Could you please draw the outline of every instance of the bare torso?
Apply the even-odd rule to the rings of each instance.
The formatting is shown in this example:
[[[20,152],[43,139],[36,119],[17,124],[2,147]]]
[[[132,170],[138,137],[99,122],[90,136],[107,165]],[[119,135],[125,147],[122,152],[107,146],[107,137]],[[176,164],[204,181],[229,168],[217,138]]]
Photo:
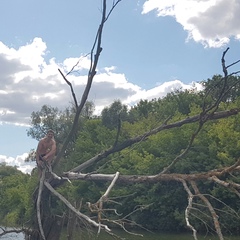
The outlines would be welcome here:
[[[42,155],[42,154],[46,154],[50,152],[51,151],[55,141],[52,139],[50,140],[46,138],[44,138],[40,140],[38,153]]]
[[[39,142],[37,150],[36,159],[37,157],[37,162],[39,162],[40,158],[43,158],[43,160],[49,161],[50,163],[55,155],[56,151],[56,143],[54,139],[52,138],[44,137],[46,138],[41,139]]]

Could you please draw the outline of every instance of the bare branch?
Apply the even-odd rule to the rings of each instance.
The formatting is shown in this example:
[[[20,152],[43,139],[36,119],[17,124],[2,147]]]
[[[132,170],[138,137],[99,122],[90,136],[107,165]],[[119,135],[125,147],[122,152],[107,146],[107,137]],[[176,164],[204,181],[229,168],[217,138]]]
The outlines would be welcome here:
[[[200,192],[195,182],[193,181],[191,181],[191,186],[192,186],[194,190],[196,195],[205,203],[209,210],[212,216],[216,232],[220,240],[224,240],[224,238],[222,234],[220,225],[218,219],[218,217],[214,209],[208,199],[202,194]]]
[[[233,66],[240,62],[240,60],[238,60],[232,63],[225,68],[229,69],[228,68]]]
[[[78,105],[75,93],[73,88],[71,82],[70,83],[59,68],[58,70],[62,76],[65,81],[70,87],[73,99],[75,104],[75,107],[77,110],[78,106]]]
[[[239,159],[231,166],[223,169],[222,174],[229,173],[233,170],[237,168],[239,165],[240,167],[240,159]]]
[[[96,204],[93,205],[97,206],[98,216],[98,220],[100,224],[101,222],[102,216],[101,216],[103,209],[103,203],[107,201],[108,196],[111,190],[115,184],[119,176],[119,172],[116,172],[116,173],[111,183],[104,194],[101,197]],[[101,229],[99,226],[98,233],[99,234]]]
[[[192,204],[194,196],[191,191],[187,185],[186,181],[183,180],[181,181],[185,190],[188,194],[188,205],[185,210],[185,218],[187,226],[192,230],[194,239],[197,240],[198,240],[197,236],[197,232],[195,228],[190,224],[189,217],[190,212],[192,208]]]
[[[72,211],[79,217],[82,219],[86,220],[88,223],[95,227],[100,228],[98,227],[105,229],[107,231],[111,231],[108,227],[107,225],[99,224],[91,219],[89,217],[82,213],[76,210],[69,201],[68,201],[52,187],[48,182],[44,181],[44,185],[56,196]]]
[[[77,67],[77,66],[82,58],[84,58],[88,56],[89,54],[89,53],[85,55],[79,58],[79,59],[76,63],[71,69],[65,76],[65,77],[69,75],[74,71],[75,67]]]
[[[217,176],[219,177],[223,175],[223,169],[221,168],[222,169],[209,170],[211,171],[190,174],[170,173],[165,174],[147,175],[119,175],[117,182],[126,184],[137,183],[152,182],[150,183],[165,181],[179,181],[183,180],[188,181],[193,181],[198,180],[207,181],[211,180],[212,175],[213,176]],[[110,181],[114,178],[115,174],[87,174],[71,172],[68,172],[64,174],[71,180],[75,180],[79,179],[89,181]],[[236,173],[240,169],[235,169]]]
[[[228,74],[227,68],[225,64],[225,56],[229,49],[229,46],[223,53],[221,61],[222,63],[222,67],[224,74],[224,76],[227,76]]]
[[[152,130],[134,138],[128,140],[116,146],[112,147],[97,155],[78,166],[69,171],[70,172],[79,172],[107,157],[108,156],[113,153],[118,152],[138,142],[142,141],[146,139],[150,136],[164,130],[183,126],[183,125],[192,123],[197,122],[200,120],[201,116],[199,115],[194,115],[196,116],[189,117],[183,120],[181,120],[177,122],[168,124],[164,123],[160,126]],[[219,112],[214,113],[206,115],[206,121],[215,120],[227,117],[238,114],[240,111],[240,109],[231,109],[231,110]]]
[[[40,205],[41,201],[41,197],[43,189],[44,182],[45,178],[46,169],[45,167],[42,171],[42,174],[39,182],[39,186],[37,202],[37,217],[40,233],[43,240],[46,240],[42,225],[41,214],[41,210]]]
[[[230,76],[235,75],[240,73],[240,71],[235,71],[237,72],[232,72],[232,73],[228,75]]]
[[[181,159],[187,154],[192,146],[193,143],[198,134],[202,128],[203,126],[203,122],[201,121],[199,121],[199,124],[197,130],[193,133],[188,145],[186,149],[180,154],[166,167],[164,169],[160,174],[162,174],[166,173]]]
[[[86,86],[82,96],[81,101],[79,105],[77,105],[76,112],[72,126],[72,127],[67,137],[64,142],[62,147],[59,152],[57,156],[54,164],[57,164],[60,160],[60,159],[64,154],[65,150],[66,150],[68,145],[71,140],[72,136],[74,135],[76,131],[78,126],[78,122],[80,115],[81,112],[84,106],[91,88],[93,79],[96,74],[96,70],[102,48],[101,46],[102,38],[102,34],[106,16],[106,0],[103,0],[103,8],[102,19],[99,27],[97,33],[91,52],[91,61],[89,70],[88,74],[88,78]],[[94,60],[93,58],[93,54],[96,46],[96,50]],[[65,78],[63,74],[61,75]]]

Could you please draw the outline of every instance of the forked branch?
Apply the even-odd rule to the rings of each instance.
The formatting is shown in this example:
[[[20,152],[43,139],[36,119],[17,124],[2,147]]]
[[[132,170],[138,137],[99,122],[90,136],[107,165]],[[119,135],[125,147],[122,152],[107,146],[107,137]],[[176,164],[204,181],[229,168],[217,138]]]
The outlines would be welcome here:
[[[211,214],[214,224],[216,232],[220,240],[224,240],[224,237],[223,237],[220,225],[218,218],[218,216],[215,211],[212,205],[206,197],[202,194],[200,192],[196,184],[196,182],[192,181],[191,180],[191,185],[193,188],[195,192],[196,196],[198,196],[204,203],[208,208]]]
[[[45,180],[44,184],[51,192],[53,194],[59,198],[64,204],[80,218],[83,219],[93,226],[98,228],[102,228],[107,231],[111,231],[108,227],[107,225],[100,224],[96,222],[91,219],[86,215],[76,210],[76,208],[59,193],[47,182]]]

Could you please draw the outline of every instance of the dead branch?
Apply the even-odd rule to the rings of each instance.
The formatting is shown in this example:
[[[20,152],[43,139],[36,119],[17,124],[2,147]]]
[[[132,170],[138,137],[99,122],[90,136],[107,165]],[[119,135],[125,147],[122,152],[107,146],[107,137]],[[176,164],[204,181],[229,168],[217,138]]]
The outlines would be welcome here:
[[[106,231],[111,231],[108,227],[107,225],[100,224],[96,222],[91,219],[86,215],[76,210],[76,208],[72,206],[72,204],[53,188],[48,182],[44,181],[44,185],[48,188],[50,192],[56,196],[72,211],[81,219],[83,219],[93,226],[99,228],[99,227],[102,228]]]
[[[227,72],[228,67],[226,67],[225,62],[225,56],[229,49],[229,47],[223,52],[221,61],[222,63],[222,67],[224,75],[225,76],[229,75],[228,74],[228,70]]]
[[[116,172],[116,173],[111,183],[104,194],[101,197],[95,205],[98,206],[98,222],[101,223],[103,207],[103,203],[107,201],[108,196],[111,190],[115,184],[119,176],[119,172]],[[99,226],[98,233],[99,234],[101,229]]]
[[[99,200],[101,203],[101,201],[105,201],[105,199],[107,199],[109,194],[111,190],[115,184],[119,176],[119,172],[116,172],[116,173],[111,183],[106,191]]]
[[[147,175],[120,175],[118,178],[117,183],[122,183],[126,184],[139,183],[152,182],[150,183],[165,181],[177,181],[181,180],[190,181],[201,180],[206,181],[211,180],[212,175],[213,176],[217,176],[219,177],[223,175],[222,173],[222,169],[215,169],[213,172],[213,170],[206,172],[194,173],[190,174],[170,173],[165,174]],[[95,181],[110,181],[114,178],[115,174],[88,174],[72,172],[68,172],[64,174],[71,180],[75,180],[80,179],[78,180]],[[238,169],[235,170],[238,171]]]
[[[76,110],[78,107],[78,105],[75,93],[73,88],[71,82],[67,80],[67,79],[64,75],[60,69],[58,69],[58,70],[65,81],[69,86],[71,90],[72,95],[75,105]]]
[[[110,14],[117,5],[121,0],[118,0],[115,4],[114,3],[107,16],[107,12],[107,3],[106,5],[107,0],[103,0],[102,3],[102,18],[99,26],[97,32],[90,55],[90,59],[91,59],[87,82],[79,105],[77,104],[76,103],[76,99],[73,101],[75,101],[76,109],[76,113],[73,122],[72,127],[67,137],[64,142],[62,147],[57,155],[54,165],[56,165],[60,160],[66,150],[68,145],[72,138],[72,137],[76,132],[78,126],[78,122],[80,115],[81,112],[86,102],[92,85],[93,79],[96,74],[96,70],[101,52],[102,52],[102,36],[104,25]],[[75,94],[73,91],[71,83],[67,80],[65,76],[60,72],[64,79],[71,88],[72,92],[72,95],[75,96]]]
[[[181,159],[187,154],[192,146],[193,143],[198,134],[202,128],[203,126],[203,122],[201,121],[199,121],[199,124],[197,129],[192,135],[188,145],[182,153],[177,156],[176,157],[168,166],[164,168],[162,172],[159,174],[163,174],[166,173]]]
[[[182,153],[177,156],[176,157],[168,166],[163,169],[163,171],[159,174],[163,174],[166,173],[182,158],[187,154],[193,143],[198,134],[202,128],[208,117],[211,112],[214,113],[218,108],[220,103],[225,95],[231,90],[233,86],[232,86],[227,89],[228,71],[227,72],[228,67],[229,67],[237,63],[238,62],[233,63],[233,64],[226,67],[225,62],[225,56],[229,48],[223,53],[222,58],[222,66],[224,74],[224,75],[223,79],[224,83],[218,98],[211,106],[206,109],[205,106],[205,104],[203,104],[203,108],[201,114],[200,112],[199,124],[197,130],[193,133],[188,145]],[[210,93],[209,91],[208,94]]]
[[[221,180],[215,176],[211,176],[213,177],[209,178],[218,184],[227,188],[229,188],[240,189],[240,184],[239,184],[232,182],[228,182]]]
[[[230,172],[240,166],[240,159],[238,159],[233,165],[228,167],[224,169],[223,168],[222,174],[228,173],[232,173]]]
[[[77,64],[73,65],[73,67],[71,69],[65,76],[66,77],[72,73],[74,72],[75,66],[76,68],[82,58],[84,58],[88,56],[90,54],[86,54],[86,55],[80,57],[76,63]]]
[[[42,225],[41,212],[41,206],[40,208],[41,201],[41,197],[43,189],[44,183],[43,185],[45,178],[46,169],[45,167],[42,171],[41,177],[39,183],[38,195],[37,200],[37,216],[38,224],[41,236],[43,240],[46,240]]]
[[[196,184],[196,182],[192,181],[190,183],[194,190],[196,195],[197,196],[203,201],[208,208],[211,214],[214,224],[216,232],[220,240],[224,240],[224,238],[222,234],[221,228],[218,220],[218,217],[213,207],[207,198],[202,194],[200,192]]]
[[[118,152],[136,143],[144,140],[148,138],[148,137],[157,133],[164,130],[180,127],[186,124],[194,123],[199,121],[201,117],[200,115],[194,115],[196,116],[188,117],[185,119],[174,123],[170,123],[168,124],[164,123],[160,126],[152,130],[134,138],[127,140],[124,142],[114,147],[112,147],[97,155],[78,166],[68,171],[71,172],[79,172],[96,163],[105,158],[111,154]],[[207,121],[220,119],[235,115],[239,113],[240,112],[240,108],[238,109],[233,109],[225,111],[217,112],[209,114],[206,114],[206,117]]]
[[[182,180],[181,181],[182,183],[184,188],[188,195],[188,205],[185,210],[185,218],[187,226],[192,230],[194,239],[197,240],[198,240],[197,236],[197,232],[195,228],[190,224],[189,217],[190,212],[192,208],[192,204],[194,196],[191,191],[187,185],[186,181]]]

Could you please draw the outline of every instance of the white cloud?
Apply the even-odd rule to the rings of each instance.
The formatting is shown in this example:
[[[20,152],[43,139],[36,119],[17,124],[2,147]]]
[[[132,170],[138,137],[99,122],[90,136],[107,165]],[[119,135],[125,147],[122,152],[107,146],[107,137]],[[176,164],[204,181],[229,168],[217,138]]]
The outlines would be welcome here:
[[[24,173],[26,173],[30,174],[32,170],[32,169],[36,167],[36,163],[34,162],[25,162],[25,160],[28,155],[29,154],[25,153],[23,154],[16,157],[16,158],[4,156],[5,155],[0,155],[0,163],[4,163],[9,166],[18,167],[16,168]]]
[[[43,105],[46,104],[62,109],[67,107],[72,100],[70,89],[58,71],[58,67],[65,73],[71,70],[74,65],[78,63],[74,70],[74,74],[67,76],[68,80],[72,83],[78,100],[81,98],[87,79],[87,69],[90,62],[88,57],[74,58],[67,58],[61,63],[57,63],[53,57],[47,63],[44,57],[47,51],[47,47],[41,38],[35,38],[32,42],[22,46],[18,49],[9,48],[0,42],[0,65],[3,66],[0,76],[0,96],[1,100],[0,105],[0,122],[25,125],[29,123],[31,112],[40,110]],[[152,89],[146,90],[128,81],[127,77],[122,73],[117,73],[115,66],[110,66],[102,69],[98,69],[97,74],[94,79],[88,99],[94,102],[96,106],[96,113],[100,113],[104,107],[111,104],[114,100],[119,99],[126,104],[132,105],[136,103],[141,99],[149,99],[162,97],[177,87],[182,87],[185,85],[179,81],[174,81],[157,86]],[[191,84],[185,86],[190,88]]]
[[[239,13],[240,9],[240,5],[239,0],[180,0],[182,1],[176,0],[149,0],[144,3],[142,13],[145,14],[151,11],[156,10],[159,17],[162,16],[170,16],[175,18],[177,22],[181,24],[188,33],[189,34],[188,39],[192,39],[197,42],[200,42],[204,45],[210,47],[220,47],[228,43],[232,37],[239,39],[240,27],[239,23],[240,21],[240,17]]]
[[[83,55],[79,58],[67,58],[61,63],[57,63],[54,57],[47,62],[45,58],[47,51],[47,46],[41,38],[35,38],[32,42],[20,47],[19,49],[9,48],[0,41],[0,61],[1,69],[0,76],[0,99],[0,124],[5,123],[19,125],[26,125],[29,123],[31,112],[40,110],[43,104],[47,104],[61,109],[67,107],[72,100],[69,87],[64,80],[58,71],[58,67],[65,73],[69,72],[76,63],[78,63],[74,70],[74,74],[66,76],[73,85],[78,99],[81,98],[87,79],[87,71],[90,61],[88,57]],[[158,85],[150,90],[143,89],[139,86],[128,81],[124,73],[117,73],[117,67],[113,66],[108,66],[102,69],[98,69],[97,74],[94,79],[89,96],[89,100],[93,101],[96,106],[96,114],[99,114],[104,107],[110,105],[114,100],[119,99],[125,104],[132,106],[140,101],[140,99],[148,99],[159,98],[176,89],[180,88],[185,89],[192,88],[193,84],[184,84],[179,80],[175,80]],[[27,152],[14,158],[0,155],[0,163],[5,163],[10,166],[15,166],[24,173],[31,173],[32,169],[37,166],[35,162],[26,162],[24,161],[27,156]]]
[[[168,93],[172,92],[176,90],[183,89],[183,90],[188,89],[194,89],[197,91],[202,90],[202,85],[192,82],[194,83],[186,84],[183,83],[179,80],[175,80],[167,82],[166,82],[157,86],[157,87],[147,90],[142,89],[138,91],[135,95],[130,96],[124,103],[132,105],[136,104],[139,101],[140,97],[143,99],[151,100],[156,98],[156,99],[164,97]]]

